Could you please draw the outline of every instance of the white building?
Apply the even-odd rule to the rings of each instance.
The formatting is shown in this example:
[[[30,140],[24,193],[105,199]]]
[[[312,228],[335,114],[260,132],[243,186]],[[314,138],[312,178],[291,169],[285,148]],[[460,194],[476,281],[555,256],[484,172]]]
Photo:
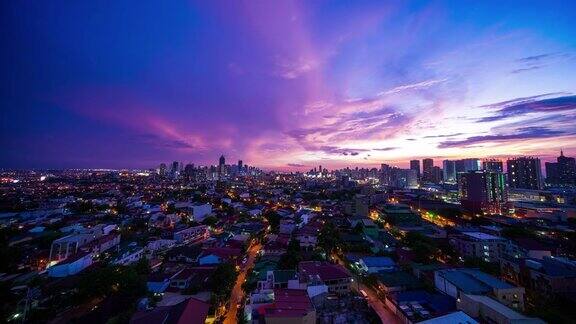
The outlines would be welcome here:
[[[89,252],[81,252],[57,264],[53,265],[48,268],[48,275],[51,277],[64,277],[74,275],[80,272],[91,265],[92,265],[93,255]]]

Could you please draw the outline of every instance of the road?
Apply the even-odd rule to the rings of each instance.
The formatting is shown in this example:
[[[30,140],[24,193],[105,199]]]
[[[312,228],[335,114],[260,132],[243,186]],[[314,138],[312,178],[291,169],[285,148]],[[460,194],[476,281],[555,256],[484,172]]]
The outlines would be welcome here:
[[[247,273],[248,269],[252,268],[254,263],[257,252],[261,249],[261,245],[259,243],[252,246],[248,251],[248,259],[246,263],[241,270],[240,274],[239,274],[235,285],[231,293],[229,304],[229,308],[223,323],[226,324],[230,324],[237,323],[237,303],[241,301],[244,297],[244,293],[242,289],[242,284],[244,283]]]
[[[400,319],[386,306],[384,301],[380,299],[376,291],[370,287],[363,284],[358,276],[352,273],[353,279],[354,281],[351,286],[353,290],[361,290],[365,291],[368,296],[367,300],[368,304],[372,307],[381,319],[382,323],[386,324],[390,323],[395,324],[401,324]],[[341,265],[345,266],[344,261],[337,256],[333,256],[337,261]]]

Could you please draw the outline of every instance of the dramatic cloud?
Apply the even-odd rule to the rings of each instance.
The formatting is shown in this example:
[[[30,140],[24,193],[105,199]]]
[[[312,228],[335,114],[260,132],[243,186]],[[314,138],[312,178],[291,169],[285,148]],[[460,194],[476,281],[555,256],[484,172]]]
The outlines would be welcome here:
[[[509,101],[498,104],[493,104],[485,107],[497,110],[492,116],[483,117],[478,120],[480,122],[492,122],[510,118],[513,117],[517,117],[532,113],[549,113],[571,111],[576,111],[576,96],[567,96],[544,99],[538,99],[545,95],[538,96],[525,98],[520,98],[513,101]]]
[[[575,1],[558,1],[519,6],[507,3],[477,2],[471,12],[468,2],[424,2],[416,6],[400,1],[200,1],[178,0],[131,5],[123,0],[110,2],[56,1],[5,1],[0,3],[4,46],[0,54],[0,167],[73,167],[150,168],[161,162],[176,161],[213,164],[222,153],[229,159],[269,168],[296,169],[320,163],[325,167],[372,166],[388,161],[401,166],[412,157],[444,157],[539,153],[549,154],[561,147],[568,153],[576,150],[572,133],[575,118],[576,68],[573,20],[569,15],[576,10]],[[521,140],[530,138],[530,146],[521,146]]]
[[[491,142],[514,141],[518,140],[539,139],[570,135],[575,135],[576,132],[570,133],[562,131],[553,130],[543,127],[529,127],[520,129],[516,132],[511,134],[501,134],[469,137],[463,140],[453,141],[444,141],[439,144],[439,148],[464,147],[468,147],[472,145]]]

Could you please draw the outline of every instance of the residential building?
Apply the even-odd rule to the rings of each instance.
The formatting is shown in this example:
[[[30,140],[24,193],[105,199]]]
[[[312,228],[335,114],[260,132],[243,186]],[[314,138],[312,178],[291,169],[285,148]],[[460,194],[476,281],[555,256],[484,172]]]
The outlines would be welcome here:
[[[323,261],[306,261],[304,262],[300,262],[298,266],[299,279],[303,282],[308,284],[321,283],[327,286],[330,292],[339,293],[348,293],[350,290],[351,279],[352,279],[351,275],[345,268],[340,265],[333,264]]]
[[[546,182],[552,185],[561,185],[565,186],[576,185],[576,159],[572,157],[565,157],[562,150],[559,157],[557,157],[557,162],[545,162],[546,174]]]
[[[463,207],[474,214],[484,213],[493,214],[498,214],[502,213],[503,208],[508,199],[504,174],[500,173],[484,171],[471,171],[464,173],[460,173],[458,181],[460,200]]]
[[[502,255],[506,244],[506,240],[500,237],[480,232],[462,232],[464,233],[451,235],[449,238],[450,243],[463,258],[480,258],[487,262],[497,262]]]
[[[420,164],[420,160],[411,160],[410,163],[410,169],[416,171],[417,179],[418,180],[420,180],[421,176]]]
[[[521,157],[507,160],[507,171],[508,183],[510,188],[529,189],[541,189],[543,185],[540,159],[532,157]]]

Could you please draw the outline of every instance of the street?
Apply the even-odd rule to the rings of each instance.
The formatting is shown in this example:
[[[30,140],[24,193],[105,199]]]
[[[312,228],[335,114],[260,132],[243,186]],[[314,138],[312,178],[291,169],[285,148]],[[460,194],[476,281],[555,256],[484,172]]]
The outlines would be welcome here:
[[[358,290],[363,290],[368,296],[367,300],[368,304],[372,307],[381,319],[382,323],[386,324],[390,323],[399,324],[401,323],[399,318],[386,306],[384,301],[380,299],[376,291],[370,287],[363,284],[358,276],[352,273],[353,279],[354,281],[351,286],[353,290],[356,290],[360,294]],[[341,266],[345,266],[344,261],[340,259],[337,255],[333,255],[333,256]]]
[[[246,263],[242,268],[239,274],[235,285],[231,293],[228,311],[226,315],[223,324],[232,324],[237,322],[237,310],[238,312],[237,303],[243,299],[244,295],[242,288],[242,284],[244,283],[248,269],[249,269],[253,266],[257,252],[261,249],[261,245],[259,243],[252,246],[248,251],[248,259]]]

